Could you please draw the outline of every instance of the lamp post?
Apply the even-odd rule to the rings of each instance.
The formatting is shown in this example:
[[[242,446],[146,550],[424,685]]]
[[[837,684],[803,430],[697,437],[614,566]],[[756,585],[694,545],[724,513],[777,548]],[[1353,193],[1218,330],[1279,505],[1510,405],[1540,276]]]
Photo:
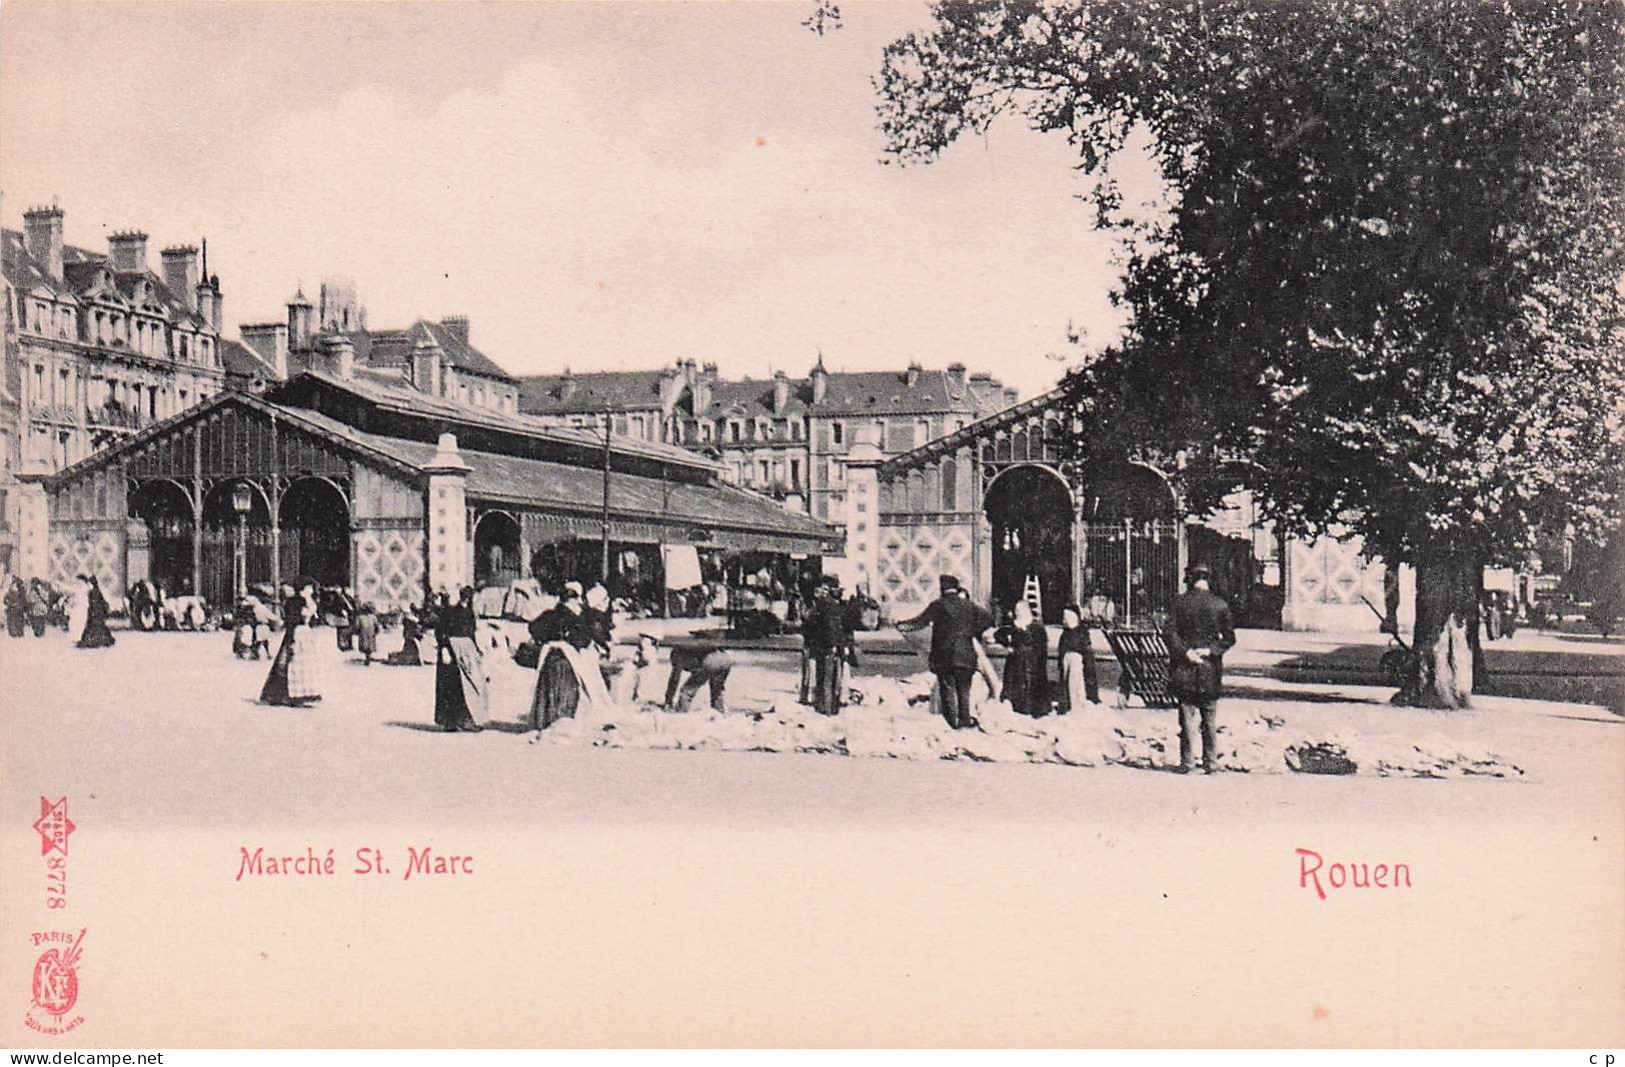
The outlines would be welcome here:
[[[611,413],[607,410],[604,415],[604,432],[602,464],[602,526],[601,549],[601,581],[608,590],[611,551],[610,544],[611,511],[610,506],[611,430]]]
[[[234,487],[232,493],[232,507],[237,519],[237,535],[235,553],[235,572],[236,598],[239,602],[246,596],[247,588],[246,543],[246,529],[247,517],[252,507],[252,490],[247,482],[239,482]]]

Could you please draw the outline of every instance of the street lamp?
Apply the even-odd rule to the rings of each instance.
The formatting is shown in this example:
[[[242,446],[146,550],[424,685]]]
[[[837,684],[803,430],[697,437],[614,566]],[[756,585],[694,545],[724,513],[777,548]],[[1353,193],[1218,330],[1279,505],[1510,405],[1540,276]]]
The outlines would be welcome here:
[[[247,588],[246,539],[246,529],[247,517],[252,508],[252,489],[247,482],[239,482],[234,487],[232,493],[232,508],[237,517],[237,535],[235,555],[236,589],[236,597],[239,602],[246,596]]]

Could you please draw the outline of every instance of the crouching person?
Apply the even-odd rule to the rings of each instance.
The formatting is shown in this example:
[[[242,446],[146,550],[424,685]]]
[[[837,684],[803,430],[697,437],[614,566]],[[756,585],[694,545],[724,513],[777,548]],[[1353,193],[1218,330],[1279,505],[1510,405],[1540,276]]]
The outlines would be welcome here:
[[[666,710],[684,713],[689,712],[694,697],[702,687],[709,686],[711,706],[719,713],[726,712],[726,687],[728,676],[735,663],[734,657],[726,649],[712,645],[685,646],[673,647],[670,654],[671,671],[667,685],[664,703]],[[684,673],[688,675],[687,681],[683,680]]]

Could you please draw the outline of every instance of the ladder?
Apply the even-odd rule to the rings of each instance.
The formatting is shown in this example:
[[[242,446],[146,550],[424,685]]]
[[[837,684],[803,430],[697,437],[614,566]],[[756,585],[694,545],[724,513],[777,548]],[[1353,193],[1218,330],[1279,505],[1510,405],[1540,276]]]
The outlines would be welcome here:
[[[1028,574],[1025,580],[1023,597],[1031,608],[1035,618],[1042,620],[1044,618],[1042,610],[1041,589],[1038,577],[1034,574]]]

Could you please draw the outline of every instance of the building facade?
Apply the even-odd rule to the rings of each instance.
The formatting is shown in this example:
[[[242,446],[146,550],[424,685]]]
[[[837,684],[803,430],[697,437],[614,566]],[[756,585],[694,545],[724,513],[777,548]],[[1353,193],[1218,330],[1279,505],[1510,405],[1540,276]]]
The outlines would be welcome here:
[[[661,370],[600,372],[527,377],[521,381],[520,409],[554,426],[600,426],[608,418],[614,431],[691,449],[717,458],[730,480],[837,524],[844,521],[848,501],[847,456],[858,441],[872,441],[885,456],[904,452],[1015,402],[1016,395],[987,374],[967,374],[963,363],[928,372],[915,363],[900,372],[830,372],[821,358],[804,378],[792,378],[782,371],[767,379],[722,380],[715,364],[684,360]]]
[[[646,554],[656,561],[686,554],[815,556],[839,548],[840,532],[720,481],[716,464],[684,450],[640,440],[541,426],[528,418],[425,395],[402,380],[393,383],[307,371],[258,395],[232,390],[50,476],[25,476],[29,535],[49,545],[41,576],[63,583],[77,573],[93,573],[109,591],[149,578],[167,591],[194,590],[219,609],[243,586],[307,578],[328,586],[347,586],[384,611],[422,603],[427,594],[527,577],[571,546],[588,545],[593,559],[607,539],[612,561]],[[251,506],[239,515],[233,502],[244,488]]]
[[[1382,561],[1367,559],[1358,540],[1333,535],[1311,540],[1280,538],[1257,514],[1247,493],[1234,493],[1218,513],[1199,520],[1187,514],[1173,476],[1175,464],[1150,457],[1126,458],[1084,471],[1067,459],[1059,442],[1080,430],[1058,389],[945,434],[909,452],[886,456],[875,446],[860,442],[849,455],[848,491],[854,504],[845,517],[847,563],[857,581],[901,615],[914,614],[935,596],[939,577],[951,574],[967,584],[977,599],[1003,609],[1036,593],[1046,620],[1055,622],[1066,602],[1076,601],[1120,625],[1159,626],[1179,591],[1187,564],[1198,560],[1212,568],[1214,589],[1229,600],[1239,626],[1349,632],[1376,631],[1387,573]],[[1413,616],[1414,584],[1406,567],[1397,576],[1402,624]]]
[[[227,383],[219,345],[224,306],[219,278],[207,271],[207,246],[179,245],[161,250],[161,274],[149,269],[148,234],[130,230],[112,234],[106,254],[64,243],[64,210],[54,205],[25,211],[23,230],[2,230],[5,296],[4,393],[0,407],[6,425],[0,435],[0,516],[0,565],[12,567],[25,547],[18,542],[17,473],[59,470],[146,427],[217,395]]]
[[[386,385],[405,385],[429,396],[505,414],[519,413],[519,382],[471,343],[469,318],[451,315],[438,320],[420,319],[403,328],[371,330],[352,281],[331,278],[320,285],[318,303],[312,303],[301,290],[287,302],[285,320],[239,325],[241,344],[226,344],[228,370],[235,385],[256,392],[304,371],[313,370],[347,378],[354,375]]]

